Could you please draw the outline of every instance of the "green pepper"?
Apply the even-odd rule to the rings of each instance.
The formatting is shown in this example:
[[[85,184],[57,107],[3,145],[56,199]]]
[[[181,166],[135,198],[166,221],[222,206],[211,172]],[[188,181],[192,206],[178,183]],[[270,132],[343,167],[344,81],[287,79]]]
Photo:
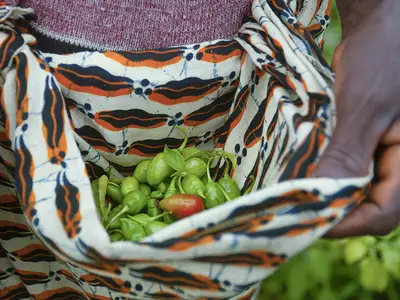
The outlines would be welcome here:
[[[177,219],[173,216],[171,215],[173,214],[167,214],[163,216],[163,221],[167,224],[171,224],[175,222],[176,220]],[[166,212],[165,210],[164,212]]]
[[[164,182],[160,183],[158,187],[158,191],[159,191],[163,194],[165,194],[168,187],[169,186],[165,183]]]
[[[225,202],[225,197],[219,186],[215,182],[211,181],[206,184],[206,197],[204,200],[204,204],[206,209],[209,209],[219,205]]]
[[[110,234],[110,238],[111,242],[113,242],[122,241],[124,238],[123,234],[121,234],[123,233],[119,231],[115,231]]]
[[[123,179],[120,186],[121,187],[121,191],[124,197],[129,193],[135,190],[138,190],[139,188],[139,182],[133,177],[127,177]]]
[[[146,184],[140,184],[139,186],[139,190],[140,190],[148,197],[149,197],[152,191],[150,187],[151,186],[149,186]]]
[[[238,186],[237,182],[233,179],[226,173],[225,173],[224,177],[218,181],[218,184],[226,194],[227,196],[227,201],[231,201],[241,196],[239,187]]]
[[[226,197],[224,191],[218,185],[218,184],[213,181],[210,174],[210,165],[214,158],[210,158],[207,164],[207,182],[205,186],[206,196],[204,200],[204,204],[206,209],[209,209],[221,204],[225,202]]]
[[[185,194],[185,192],[182,185],[182,178],[185,176],[187,176],[187,174],[185,175],[179,176],[178,181],[178,185],[179,193],[181,194]],[[175,194],[177,194],[176,192]]]
[[[169,186],[166,191],[165,196],[164,194],[164,198],[167,198],[173,195],[178,193],[178,189],[176,187],[176,183],[177,177],[173,177],[173,178]]]
[[[150,222],[149,222],[144,225],[144,229],[146,233],[148,236],[153,234],[157,232],[162,230],[163,229],[169,225],[165,223],[160,221],[152,221]]]
[[[147,203],[147,198],[145,194],[142,191],[138,190],[134,190],[125,196],[123,203],[124,206],[127,206],[128,210],[128,213],[131,215],[139,213],[146,205]]]
[[[160,199],[164,198],[164,196],[160,191],[156,190],[157,191],[153,191],[150,195],[150,197],[156,199]]]
[[[203,198],[205,198],[204,192],[205,188],[204,184],[202,182],[197,176],[191,174],[183,178],[182,182],[182,186],[186,194],[195,195],[197,195]]]
[[[137,242],[146,237],[146,233],[142,225],[128,218],[122,218],[121,221],[121,230],[122,234],[127,241]]]
[[[150,217],[154,217],[159,215],[161,214],[161,210],[159,205],[159,201],[156,199],[149,199],[147,203],[147,213]]]
[[[124,178],[115,168],[111,166],[108,172],[108,177],[110,182],[117,184],[120,184],[121,182]]]
[[[225,197],[227,201],[231,201],[241,196],[240,190],[238,185],[236,181],[229,176],[229,165],[227,162],[227,166],[225,172],[224,177],[218,181],[218,185],[224,193]],[[230,160],[232,164],[232,169],[235,169],[237,164],[237,160],[236,156],[230,153],[220,150],[215,150],[216,156],[221,156],[225,158]]]
[[[208,180],[207,176],[202,176],[200,179],[203,183],[205,186],[207,184]]]
[[[123,200],[124,197],[121,191],[120,187],[112,183],[109,183],[107,186],[106,194],[113,200],[118,203],[121,204]]]
[[[149,163],[150,165],[151,160],[144,160],[140,162],[135,169],[133,176],[139,183],[146,183],[146,176]]]
[[[201,151],[201,150],[196,147],[192,146],[193,147],[188,147],[183,149],[182,152],[182,154],[185,160],[186,160],[203,151]]]
[[[196,157],[193,157],[186,160],[185,165],[185,171],[186,171],[200,178],[205,175],[207,170],[207,166],[205,162],[201,159]]]
[[[166,180],[174,171],[174,169],[169,166],[165,160],[164,155],[164,153],[159,153],[152,159],[148,166],[146,176],[147,183],[151,186],[155,187],[157,186],[162,182]]]
[[[112,210],[110,214],[107,218],[107,222],[106,229],[110,228],[111,229],[116,229],[121,227],[120,218],[122,216],[128,212],[128,207],[123,205],[119,205]]]

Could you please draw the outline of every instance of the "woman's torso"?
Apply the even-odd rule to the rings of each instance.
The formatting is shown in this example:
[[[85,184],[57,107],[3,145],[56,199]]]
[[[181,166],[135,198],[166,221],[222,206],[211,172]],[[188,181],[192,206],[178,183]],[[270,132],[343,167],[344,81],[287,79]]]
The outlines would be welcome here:
[[[39,46],[43,51],[60,52],[71,52],[84,49],[135,50],[158,48],[232,37],[241,26],[242,19],[250,10],[252,0],[99,0],[87,0],[83,1],[63,0],[12,0],[13,4],[34,8],[37,16],[37,21],[32,25],[39,40]]]

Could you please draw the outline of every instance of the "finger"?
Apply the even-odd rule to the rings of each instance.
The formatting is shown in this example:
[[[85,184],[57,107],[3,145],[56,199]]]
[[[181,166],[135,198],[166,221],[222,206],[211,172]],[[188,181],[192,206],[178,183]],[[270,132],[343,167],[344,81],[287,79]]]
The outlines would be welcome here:
[[[377,187],[371,196],[371,198],[380,197],[380,203],[369,201],[364,202],[348,216],[344,218],[341,222],[331,229],[326,235],[327,238],[342,238],[367,235],[385,235],[392,231],[399,223],[399,217],[400,210],[397,204],[392,202],[398,202],[396,198],[391,198],[393,197],[393,193],[389,196],[382,196],[383,192],[398,190],[398,181],[390,183],[382,184]]]
[[[383,153],[382,157],[378,162],[378,167],[377,178],[379,182],[373,186],[368,200],[362,203],[353,213],[348,216],[328,233],[326,237],[335,238],[342,238],[350,236],[368,235],[380,235],[388,233],[397,226],[400,220],[400,203],[398,197],[400,197],[400,145],[388,147]]]
[[[381,143],[385,145],[389,145],[400,144],[400,120],[396,120],[389,128],[386,132],[382,138]]]

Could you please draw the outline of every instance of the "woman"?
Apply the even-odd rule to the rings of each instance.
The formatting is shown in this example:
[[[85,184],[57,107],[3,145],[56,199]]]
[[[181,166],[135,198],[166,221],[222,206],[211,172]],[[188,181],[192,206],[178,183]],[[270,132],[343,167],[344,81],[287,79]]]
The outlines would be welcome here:
[[[397,74],[400,70],[400,60],[397,53],[400,40],[396,31],[399,24],[397,17],[400,6],[397,0],[363,0],[337,0],[337,4],[342,20],[344,39],[336,52],[334,63],[337,73],[336,95],[338,100],[338,126],[333,140],[321,161],[315,175],[319,177],[356,177],[366,174],[370,159],[379,147],[377,180],[374,185],[369,200],[330,232],[331,237],[342,237],[369,234],[386,234],[399,223],[400,206],[396,196],[400,189],[400,162],[398,157],[400,149],[400,123],[395,122],[400,112],[400,107],[396,98],[400,83]],[[242,18],[250,11],[251,0],[201,0],[197,1],[183,0],[159,1],[72,1],[67,6],[63,0],[13,0],[13,4],[34,8],[38,17],[33,27],[42,50],[54,53],[65,53],[90,49],[146,49],[188,44],[232,36],[240,27]]]
[[[399,67],[397,60],[388,62],[391,57],[395,58],[396,41],[395,36],[397,5],[394,1],[370,2],[370,7],[355,1],[338,1],[343,18],[345,39],[335,56],[335,64],[338,74],[336,90],[339,122],[336,133],[314,176],[325,177],[358,177],[366,175],[369,162],[379,144],[385,146],[380,156],[377,181],[373,188],[370,201],[365,203],[349,217],[331,231],[330,236],[339,237],[352,235],[385,233],[396,225],[398,218],[394,203],[399,176],[396,171],[397,141],[395,120],[397,116],[394,104],[390,105],[390,111],[385,111],[394,97],[395,87],[386,87],[385,93],[376,93],[374,82],[378,79],[379,88],[390,78],[395,78],[394,73]],[[249,11],[251,1],[220,1],[216,4],[211,1],[122,1],[92,1],[77,5],[73,1],[67,5],[62,1],[21,1],[15,4],[34,7],[39,17],[33,27],[39,42],[38,47],[44,51],[63,53],[92,49],[141,49],[166,47],[230,37],[237,32],[243,16]],[[153,288],[153,278],[143,286],[136,280],[131,280],[135,272],[116,274],[110,281],[92,274],[82,274],[78,267],[72,271],[72,275],[60,267],[56,272],[38,264],[29,265],[31,257],[26,258],[25,251],[10,249],[10,258],[3,255],[4,261],[12,261],[15,255],[20,256],[17,261],[27,260],[25,273],[18,269],[16,280],[28,281],[27,291],[23,291],[23,283],[14,284],[13,293],[37,294],[36,282],[54,284],[59,281],[61,287],[46,288],[40,295],[52,297],[52,290],[62,294],[70,279],[74,286],[74,295],[79,295],[81,287],[91,299],[103,299],[112,290],[133,295],[146,293]],[[249,287],[217,278],[213,271],[206,275],[214,280],[203,283],[204,276],[189,282],[189,290],[195,287],[217,294],[221,291],[230,295],[240,292],[246,293],[246,297],[256,296],[257,281],[265,277],[255,276]],[[95,261],[108,261],[85,244],[85,235],[74,244],[74,238],[79,232],[67,232],[72,237],[66,241],[72,246],[79,248],[80,253],[95,255]],[[328,1],[286,1],[297,13],[306,2],[310,11],[314,11],[318,4],[324,3],[322,11],[326,10]],[[285,253],[278,255],[261,255],[266,266],[276,266],[286,258]],[[172,269],[158,267],[149,271],[145,276],[155,276],[159,279],[161,272],[167,272],[163,282],[174,277]],[[306,10],[309,19],[317,19],[316,37],[328,18],[323,14],[316,16]],[[282,1],[257,2],[280,9],[281,16],[290,12]],[[182,270],[186,268],[186,264],[175,268],[180,271],[174,285],[188,286],[181,283]],[[48,104],[47,99],[37,95],[36,89],[31,98]],[[380,52],[373,52],[376,41],[385,46]],[[7,280],[14,270],[11,264],[4,276]],[[25,210],[34,218],[37,213],[35,209]],[[155,296],[159,297],[164,287],[160,285]],[[29,115],[20,113],[22,123]],[[92,290],[91,286],[100,286],[100,291]],[[193,54],[184,56],[189,61],[193,59]],[[54,256],[47,258],[54,266]],[[371,32],[377,37],[371,43]],[[255,10],[265,11],[260,4]],[[261,23],[266,14],[256,20]],[[8,97],[9,102],[15,103],[13,97]],[[270,65],[273,58],[266,56]],[[33,273],[30,267],[36,268],[37,272]],[[31,274],[35,274],[35,280],[30,279]],[[27,126],[21,126],[22,130],[28,130]],[[174,293],[186,293],[178,289]],[[18,113],[25,108],[20,105]],[[71,253],[76,254],[76,249],[72,248]],[[79,274],[79,283],[74,277]],[[32,224],[43,224],[44,220]],[[240,74],[246,78],[246,71]],[[79,222],[72,229],[79,228]],[[133,250],[135,260],[138,254]],[[113,101],[111,109],[116,109]],[[18,244],[18,249],[26,249]],[[4,293],[9,293],[8,289],[3,289]],[[27,101],[24,96],[20,102]],[[48,108],[54,105],[42,105]],[[361,26],[354,26],[355,21]],[[148,79],[143,85],[148,86]],[[31,254],[35,249],[28,249]],[[382,33],[390,33],[388,37]],[[21,61],[17,63],[21,69]],[[383,56],[375,55],[382,52]],[[21,141],[24,134],[20,134]],[[122,281],[129,277],[129,281]]]

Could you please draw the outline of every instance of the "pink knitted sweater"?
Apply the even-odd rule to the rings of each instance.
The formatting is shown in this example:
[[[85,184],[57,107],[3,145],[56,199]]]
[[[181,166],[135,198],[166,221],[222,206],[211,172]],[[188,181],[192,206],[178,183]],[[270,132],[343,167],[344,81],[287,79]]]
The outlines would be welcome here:
[[[56,41],[91,49],[107,50],[135,50],[164,47],[194,43],[222,38],[228,38],[234,35],[241,26],[242,18],[249,12],[252,0],[79,0],[9,0],[11,4],[35,9],[37,20],[33,25],[34,30],[45,37]]]

